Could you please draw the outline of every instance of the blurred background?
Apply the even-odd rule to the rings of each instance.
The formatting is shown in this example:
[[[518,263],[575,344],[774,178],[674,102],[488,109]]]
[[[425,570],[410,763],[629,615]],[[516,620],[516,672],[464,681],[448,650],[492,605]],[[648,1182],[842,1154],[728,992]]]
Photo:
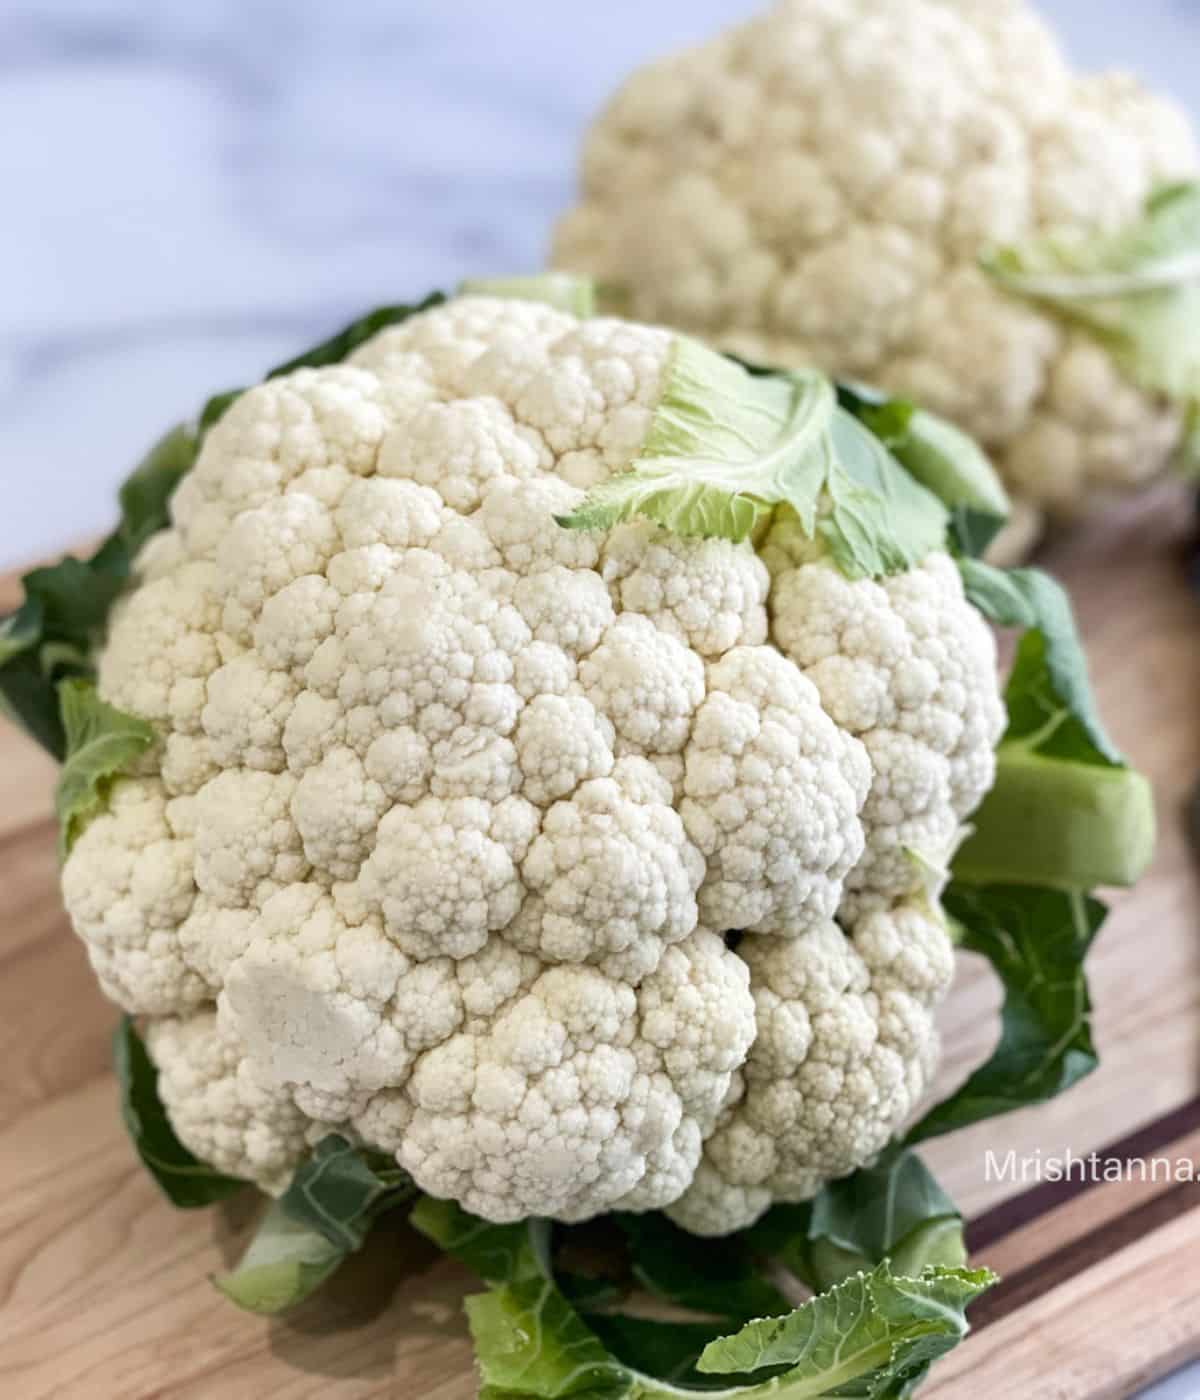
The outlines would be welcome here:
[[[113,486],[162,427],[193,411],[210,390],[244,382],[371,304],[421,295],[462,276],[534,269],[544,257],[548,225],[572,195],[577,139],[592,113],[631,67],[673,46],[696,40],[760,7],[752,0],[608,0],[602,5],[550,5],[544,0],[337,0],[3,0],[0,23],[0,568],[27,561],[105,526]],[[1199,0],[1043,0],[1082,65],[1132,67],[1200,107],[1194,84],[1200,27]]]

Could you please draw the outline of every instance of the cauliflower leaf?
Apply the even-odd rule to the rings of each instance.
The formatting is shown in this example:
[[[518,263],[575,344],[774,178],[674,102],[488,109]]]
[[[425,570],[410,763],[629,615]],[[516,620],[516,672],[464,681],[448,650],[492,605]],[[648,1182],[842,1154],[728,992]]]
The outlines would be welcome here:
[[[1200,465],[1200,434],[1196,429],[1200,413],[1200,180],[1166,184],[1148,196],[1140,219],[1112,234],[1084,237],[1054,234],[1024,246],[999,248],[983,255],[983,269],[1006,291],[1035,303],[1082,330],[1106,348],[1129,377],[1144,390],[1166,396],[1186,410],[1189,432],[1184,445],[1185,464],[1193,471]]]
[[[417,1230],[489,1283],[505,1283],[532,1277],[542,1277],[549,1271],[550,1223],[536,1218],[503,1225],[493,1224],[472,1215],[452,1201],[422,1196],[413,1209],[410,1220]]]
[[[969,556],[980,556],[1007,522],[1012,504],[997,472],[975,440],[947,420],[869,386],[840,380],[837,387],[839,402],[879,439],[912,477],[941,500],[950,513],[950,533],[960,549]]]
[[[977,887],[956,881],[944,896],[945,911],[963,927],[961,946],[986,957],[1004,986],[1000,1037],[991,1055],[948,1099],[930,1109],[906,1137],[906,1143],[916,1143],[999,1114],[1049,1101],[1090,1073],[1098,1063],[1090,1025],[1091,1003],[1084,968],[1085,957],[1108,912],[1101,902],[1081,892],[1003,885]]]
[[[825,1203],[777,1207],[752,1228],[728,1239],[695,1241],[657,1214],[618,1217],[636,1281],[661,1299],[706,1315],[706,1320],[666,1321],[595,1308],[574,1277],[557,1270],[548,1222],[530,1221],[497,1226],[474,1218],[452,1203],[422,1198],[414,1208],[411,1223],[491,1285],[493,1291],[466,1301],[484,1384],[480,1395],[494,1400],[558,1396],[647,1400],[704,1393],[756,1400],[759,1396],[814,1397],[852,1392],[882,1396],[907,1394],[929,1365],[965,1333],[965,1305],[994,1280],[990,1272],[964,1270],[960,1219],[952,1204],[912,1153],[896,1147],[878,1167],[825,1189],[838,1195]],[[758,1299],[769,1319],[751,1320],[750,1297],[738,1290],[747,1277],[770,1289],[760,1262],[766,1255],[792,1267],[789,1247],[813,1224],[812,1237],[848,1262],[839,1275],[805,1280],[824,1292],[796,1310],[781,1293]],[[931,1302],[958,1299],[955,1322],[944,1331],[928,1327]],[[554,1238],[570,1240],[574,1230],[556,1225]],[[902,1278],[896,1260],[904,1261],[909,1276]]]
[[[1002,570],[975,559],[962,559],[959,564],[967,599],[996,625],[1024,629],[1005,694],[1009,718],[1005,740],[1035,738],[1038,748],[1049,755],[1120,767],[1125,762],[1103,727],[1090,685],[1085,654],[1068,594],[1056,580],[1034,567]]]
[[[1077,890],[1105,884],[1130,885],[1136,881],[1152,857],[1155,835],[1153,792],[1143,776],[1127,766],[1101,724],[1087,674],[1086,659],[1067,594],[1055,580],[1035,569],[998,570],[974,559],[959,561],[967,598],[996,624],[1024,627],[1005,692],[1009,723],[998,749],[996,781],[973,819],[973,829],[956,856],[955,874],[974,883],[1011,883]]]
[[[108,795],[114,780],[127,772],[156,741],[155,731],[145,721],[117,710],[100,699],[92,682],[73,678],[59,684],[59,698],[66,739],[66,757],[55,790],[55,803],[60,829],[60,856],[65,859],[87,823],[107,805]]]
[[[757,374],[683,336],[675,344],[666,387],[639,455],[630,468],[593,487],[575,510],[557,520],[570,529],[607,529],[635,517],[644,517],[681,536],[744,541],[764,524],[776,506],[786,504],[793,509],[807,535],[822,538],[834,562],[849,578],[879,577],[909,568],[944,543],[949,514],[939,499],[901,467],[882,441],[839,404],[833,383],[815,371]]]
[[[621,1213],[615,1217],[629,1247],[634,1278],[646,1290],[674,1305],[725,1318],[741,1320],[786,1312],[791,1307],[786,1297],[763,1275],[747,1238],[736,1235],[706,1239],[687,1233],[659,1212],[638,1214]]]
[[[967,1333],[966,1307],[995,1280],[988,1270],[930,1269],[919,1278],[895,1277],[885,1262],[869,1273],[858,1274],[782,1317],[752,1321],[736,1333],[708,1341],[695,1364],[701,1375],[724,1377],[725,1386],[701,1393],[746,1400],[770,1396],[783,1400],[806,1400],[851,1393],[881,1397],[906,1395],[934,1361],[954,1347]],[[521,1397],[576,1397],[588,1400],[659,1400],[695,1394],[699,1388],[641,1372],[615,1358],[549,1279],[530,1279],[467,1299],[467,1311],[482,1376],[481,1400],[517,1400]],[[678,1367],[678,1348],[670,1347],[668,1360]]]
[[[336,1133],[321,1139],[308,1161],[298,1168],[285,1194],[269,1206],[242,1259],[232,1271],[212,1279],[217,1289],[243,1309],[260,1314],[275,1314],[299,1304],[322,1286],[351,1254],[362,1247],[372,1226],[382,1214],[410,1200],[417,1190],[408,1176],[386,1157],[366,1153]]]
[[[59,707],[58,686],[64,679],[91,675],[91,655],[102,638],[111,607],[129,581],[135,557],[145,542],[168,523],[169,496],[194,462],[200,441],[194,430],[181,425],[171,430],[152,447],[118,493],[122,513],[117,527],[94,554],[83,560],[69,556],[54,565],[33,570],[23,576],[24,604],[0,624],[0,710],[59,761],[66,756],[68,741]]]

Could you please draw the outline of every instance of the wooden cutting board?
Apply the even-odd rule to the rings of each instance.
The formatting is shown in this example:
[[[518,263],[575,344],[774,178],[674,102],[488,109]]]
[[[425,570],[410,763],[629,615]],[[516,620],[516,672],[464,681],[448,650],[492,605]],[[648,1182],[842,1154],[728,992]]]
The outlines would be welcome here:
[[[59,906],[50,797],[53,765],[0,721],[0,1395],[7,1400],[347,1400],[468,1400],[476,1389],[459,1301],[473,1281],[402,1226],[382,1231],[321,1296],[284,1321],[238,1314],[205,1280],[237,1254],[247,1229],[242,1206],[188,1215],[168,1208],[134,1160],[118,1120],[107,1045],[116,1014],[102,999]],[[939,1140],[927,1150],[934,1169],[972,1217],[972,1247],[1006,1279],[974,1309],[975,1333],[940,1368],[922,1394],[932,1400],[1009,1400],[1110,1400],[1127,1395],[1200,1351],[1200,1185],[1161,1180],[1032,1186],[986,1179],[986,1151],[1049,1157],[1115,1146],[1110,1155],[1200,1160],[1200,881],[1184,840],[1181,805],[1200,771],[1200,605],[1181,582],[1180,554],[1192,517],[1181,491],[1167,488],[1047,555],[1045,561],[1071,584],[1089,646],[1101,705],[1117,740],[1156,783],[1162,839],[1153,871],[1134,895],[1120,895],[1090,961],[1102,1068],[1057,1102]],[[943,1019],[947,1088],[991,1048],[998,997],[989,974],[967,956]],[[0,579],[0,611],[17,600],[15,578]]]

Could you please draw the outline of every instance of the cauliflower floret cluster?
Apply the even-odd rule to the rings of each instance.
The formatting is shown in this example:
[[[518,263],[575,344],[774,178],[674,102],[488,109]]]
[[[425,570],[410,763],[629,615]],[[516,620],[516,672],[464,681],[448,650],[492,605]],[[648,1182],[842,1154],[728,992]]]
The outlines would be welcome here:
[[[649,65],[628,79],[591,130],[582,153],[582,199],[556,229],[553,262],[623,286],[631,314],[667,322],[762,364],[807,365],[877,383],[955,421],[989,449],[1024,513],[1073,514],[1098,493],[1138,485],[1159,470],[1181,438],[1181,414],[1135,386],[1100,345],[1001,291],[977,265],[982,251],[1055,234],[1100,235],[1134,221],[1157,185],[1196,174],[1200,158],[1184,112],[1120,73],[1078,77],[1069,71],[1049,30],[1022,0],[779,0],[769,11],[709,43]]]
[[[593,532],[563,529],[555,519],[639,453],[663,393],[675,337],[662,330],[479,296],[460,298],[376,335],[341,366],[297,370],[244,393],[218,422],[173,500],[171,530],[148,545],[139,584],[116,608],[98,672],[103,697],[153,724],[161,741],[77,840],[63,875],[67,906],[107,993],[146,1023],[164,1102],[181,1141],[221,1170],[279,1191],[314,1140],[332,1129],[394,1156],[423,1189],[493,1220],[674,1207],[692,1227],[718,1233],[867,1160],[913,1108],[936,1054],[930,1012],[946,985],[952,950],[942,923],[924,907],[918,862],[943,863],[989,783],[1001,720],[992,637],[944,555],[882,582],[851,581],[778,527],[761,559],[751,544],[677,539],[641,522]]]

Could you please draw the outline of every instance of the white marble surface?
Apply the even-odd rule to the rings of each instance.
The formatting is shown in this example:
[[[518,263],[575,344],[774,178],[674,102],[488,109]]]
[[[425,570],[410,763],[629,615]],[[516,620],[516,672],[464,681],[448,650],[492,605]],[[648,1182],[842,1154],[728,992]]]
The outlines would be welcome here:
[[[450,283],[464,273],[534,268],[543,255],[548,221],[570,198],[577,133],[628,67],[667,47],[696,39],[754,9],[756,0],[608,0],[602,5],[550,5],[544,0],[406,0],[2,0],[0,21],[0,565],[22,561],[105,524],[113,484],[160,427],[187,412],[213,387],[239,383],[361,308]],[[1186,93],[1200,34],[1200,2],[1190,0],[1053,0],[1073,52],[1086,65],[1127,63]]]
[[[483,272],[533,269],[543,256],[548,222],[570,197],[577,137],[588,116],[629,67],[669,46],[697,39],[757,7],[755,0],[630,0],[553,5],[544,0],[128,0],[3,0],[0,4],[0,567],[99,529],[109,520],[112,488],[150,438],[216,388],[242,382],[361,309]],[[1200,52],[1200,0],[1051,0],[1074,56],[1086,66],[1130,65],[1197,103],[1192,82]],[[1198,1377],[1152,1393],[1157,1400],[1200,1396]]]

